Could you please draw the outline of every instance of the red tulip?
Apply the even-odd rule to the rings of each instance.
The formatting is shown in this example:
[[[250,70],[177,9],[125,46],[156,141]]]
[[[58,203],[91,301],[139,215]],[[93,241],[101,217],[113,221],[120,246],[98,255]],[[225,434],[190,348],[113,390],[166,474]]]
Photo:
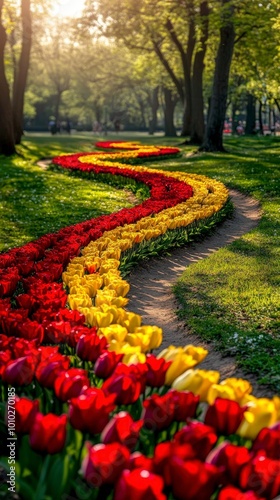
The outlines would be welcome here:
[[[263,497],[267,500],[272,500],[280,494],[280,460],[272,460],[262,455],[258,455],[251,460],[247,465],[245,465],[241,471],[239,482],[241,489],[246,490],[253,490],[258,495]]]
[[[89,484],[95,487],[99,487],[105,484],[114,484],[117,480],[122,472],[126,467],[128,463],[130,454],[129,450],[124,446],[118,443],[106,444],[98,444],[92,447],[89,442],[87,445],[88,453],[82,463],[81,470],[83,476]]]
[[[171,486],[171,472],[170,465],[172,457],[175,456],[179,457],[183,460],[190,460],[196,458],[196,453],[190,444],[185,444],[181,445],[173,442],[164,442],[157,445],[154,452],[153,463],[153,471],[158,474],[164,477],[164,481],[166,485]]]
[[[198,460],[185,461],[174,455],[171,460],[171,472],[172,490],[177,500],[209,500],[220,482],[220,472],[218,468],[212,465],[203,463]]]
[[[100,337],[95,333],[87,335],[81,336],[79,340],[76,348],[76,352],[80,359],[88,361],[95,362],[102,353],[107,350],[108,344],[106,337]]]
[[[71,326],[69,322],[63,321],[44,321],[43,325],[44,327],[44,342],[54,344],[65,343],[65,340],[70,333],[71,329]]]
[[[90,386],[90,382],[87,376],[87,372],[85,370],[73,368],[70,368],[68,371],[62,372],[56,377],[54,384],[54,390],[57,398],[65,402],[71,398],[75,398],[81,394],[82,390],[87,388]]]
[[[40,363],[42,363],[46,361],[50,361],[51,358],[54,360],[56,359],[60,359],[59,357],[61,356],[58,351],[60,347],[56,346],[41,346],[38,348],[38,352],[40,356]],[[58,355],[58,357],[59,358],[52,358],[53,355]]]
[[[123,354],[117,354],[113,351],[106,351],[100,355],[96,361],[94,367],[95,376],[105,379],[109,378],[113,373],[116,367],[123,357]]]
[[[240,424],[243,419],[244,412],[246,411],[246,406],[242,407],[235,401],[230,400],[222,398],[216,398],[214,404],[208,407],[205,417],[204,421],[206,425],[209,425],[216,429],[219,434],[226,435],[234,434],[238,428]]]
[[[141,386],[140,391],[141,394],[145,391],[146,383],[146,376],[148,369],[146,365],[147,364],[142,363],[127,365],[123,363],[119,363],[116,367],[116,368],[113,374],[114,376],[119,375],[127,375],[134,378],[135,380],[139,382]]]
[[[3,380],[7,383],[13,385],[11,386],[16,386],[29,385],[32,381],[34,377],[35,371],[35,364],[33,356],[25,356],[8,362],[2,376]]]
[[[175,405],[172,394],[169,392],[162,396],[155,394],[145,400],[143,404],[144,408],[141,418],[144,420],[144,424],[148,429],[157,430],[162,430],[167,428],[172,423],[174,419]]]
[[[114,500],[166,500],[167,498],[163,492],[164,484],[163,479],[159,476],[146,470],[136,469],[132,471],[124,470],[115,488]]]
[[[176,443],[182,444],[187,443],[191,445],[196,452],[196,457],[203,461],[204,461],[207,456],[216,443],[218,438],[212,427],[211,427],[199,422],[193,421],[183,428],[175,434],[174,438]]]
[[[199,395],[195,395],[191,392],[187,391],[180,391],[172,390],[168,392],[172,395],[175,406],[174,421],[181,422],[186,422],[187,418],[191,418],[195,416],[196,411],[199,401],[200,397]]]
[[[140,431],[143,425],[143,421],[141,420],[134,422],[129,413],[123,411],[113,416],[102,432],[101,441],[105,444],[116,442],[121,443],[126,446],[131,450],[136,446],[138,439]]]
[[[12,355],[10,350],[6,349],[5,351],[0,351],[0,377],[1,377],[6,368],[6,366],[11,359]]]
[[[69,419],[71,424],[74,428],[84,432],[89,432],[92,434],[99,434],[110,420],[110,413],[115,409],[115,396],[113,395],[106,396],[101,389],[92,388],[76,398],[71,399],[69,409]]]
[[[113,375],[104,382],[102,389],[106,395],[115,394],[116,398],[116,403],[119,404],[128,405],[134,403],[139,398],[141,391],[141,383],[136,380],[134,376],[124,375],[116,375],[114,372]]]
[[[225,483],[238,484],[240,473],[244,465],[250,461],[250,452],[246,447],[242,446],[237,446],[225,441],[218,446],[212,450],[206,459],[206,462],[216,466],[224,468],[223,474],[225,478]]]
[[[40,357],[38,351],[37,344],[38,344],[37,340],[28,341],[24,339],[16,339],[14,338],[10,344],[10,346],[12,353],[12,357],[15,359],[26,356],[32,356],[35,364],[40,361]]]
[[[133,470],[138,468],[143,469],[149,471],[153,471],[153,459],[146,456],[139,452],[135,452],[130,455],[129,464],[128,466],[129,470]]]
[[[264,499],[266,498],[257,496],[253,491],[249,491],[243,492],[237,488],[232,486],[226,486],[220,490],[218,497],[218,500],[266,500]]]
[[[39,364],[36,370],[36,377],[41,385],[48,388],[52,388],[54,384],[56,378],[59,373],[68,369],[70,364],[69,358],[58,353],[52,356],[47,360],[44,361]]]
[[[252,452],[257,454],[259,450],[263,451],[267,457],[276,460],[280,460],[280,427],[278,428],[263,428],[255,439],[252,448]]]
[[[67,416],[65,415],[58,416],[51,413],[44,415],[40,413],[37,413],[30,430],[30,445],[32,449],[40,453],[51,454],[59,453],[64,447],[66,440],[66,430]]]
[[[146,375],[146,385],[154,388],[157,387],[162,387],[165,383],[165,376],[168,369],[172,362],[166,362],[164,358],[157,358],[153,355],[147,355],[146,362],[147,367],[148,371]]]
[[[39,411],[39,400],[32,401],[27,398],[20,398],[16,396],[15,399],[15,406],[14,404],[15,412],[15,433],[28,434],[33,423],[36,415]],[[6,414],[6,421],[8,421],[8,417]]]

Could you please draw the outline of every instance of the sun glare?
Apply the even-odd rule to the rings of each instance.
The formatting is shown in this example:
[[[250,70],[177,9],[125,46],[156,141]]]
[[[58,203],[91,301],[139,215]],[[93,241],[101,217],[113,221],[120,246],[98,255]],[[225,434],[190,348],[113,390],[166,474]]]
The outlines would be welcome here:
[[[59,0],[56,4],[54,8],[54,12],[55,16],[72,17],[77,17],[81,15],[82,10],[84,6],[84,0]]]

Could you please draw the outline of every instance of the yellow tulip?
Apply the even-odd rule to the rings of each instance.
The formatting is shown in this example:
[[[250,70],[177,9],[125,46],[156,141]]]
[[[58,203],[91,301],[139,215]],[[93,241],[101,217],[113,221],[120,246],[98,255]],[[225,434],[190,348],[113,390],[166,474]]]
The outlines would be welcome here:
[[[125,317],[126,312],[121,308],[116,307],[118,306],[112,305],[103,304],[100,306],[100,310],[103,312],[110,312],[113,316],[113,323],[120,324],[120,319]]]
[[[70,272],[66,271],[62,273],[62,278],[63,282],[67,285],[69,285],[69,283],[75,280],[80,279],[80,276],[73,271],[74,272]]]
[[[258,399],[256,398],[248,404],[248,408],[244,415],[242,422],[237,430],[237,434],[245,438],[249,439],[254,440],[260,431],[263,427],[268,427],[276,423],[277,419],[277,414],[275,406],[273,401],[266,398],[262,398]]]
[[[130,249],[132,247],[133,241],[129,238],[122,238],[119,243],[119,244],[121,251],[124,251]]]
[[[118,342],[117,340],[113,339],[109,342],[108,350],[111,352],[116,352],[116,354],[118,354],[122,353],[122,349],[124,344],[123,342]]]
[[[122,362],[128,365],[137,364],[139,363],[144,364],[146,361],[146,357],[144,353],[127,353],[129,354],[125,354],[122,359]]]
[[[110,272],[108,271],[112,269],[116,269],[119,267],[120,263],[117,259],[108,259],[105,261],[101,261],[101,265],[99,271],[100,274],[104,274]]]
[[[111,282],[115,279],[119,278],[120,276],[120,271],[117,269],[112,269],[108,271],[109,272],[102,275],[102,276],[105,287],[106,286],[110,285]]]
[[[116,296],[116,292],[113,290],[109,291],[99,290],[96,295],[95,298],[95,304],[98,308],[99,307],[103,304],[111,305],[113,298],[117,297]]]
[[[118,342],[123,342],[125,339],[128,333],[126,328],[118,324],[110,324],[112,325],[106,327],[102,327],[98,329],[98,334],[104,336],[110,341],[114,339]]]
[[[99,328],[103,328],[109,326],[113,321],[113,314],[109,312],[96,311],[95,316],[96,326]]]
[[[235,393],[233,388],[227,385],[217,384],[213,384],[209,389],[207,396],[207,401],[211,406],[215,401],[217,397],[232,400],[236,400]]]
[[[205,370],[201,370],[197,369],[195,370],[192,369],[188,370],[176,379],[174,381],[171,388],[181,391],[187,390],[192,392],[195,394],[200,395],[200,400],[206,402],[207,400],[207,396],[209,389],[213,384],[219,383],[220,373],[216,371]]]
[[[85,321],[88,325],[93,326],[97,326],[95,317],[97,309],[98,308],[92,307],[80,307],[79,310],[85,317]]]
[[[205,349],[201,347],[197,347],[192,345],[187,345],[183,347],[183,352],[189,355],[190,355],[199,363],[204,360],[208,353],[208,350]]]
[[[124,280],[118,279],[114,279],[116,280],[112,280],[107,286],[108,289],[111,290],[115,290],[118,297],[119,296],[125,297],[129,291],[130,287],[129,283]]]
[[[68,296],[67,300],[69,305],[72,310],[77,310],[81,307],[88,307],[92,306],[92,301],[90,297],[87,294],[83,293],[85,294],[80,293],[82,294],[78,294],[68,295]]]
[[[275,407],[276,417],[276,421],[280,421],[280,397],[276,396],[273,397],[273,402]]]
[[[132,346],[138,346],[140,347],[142,352],[146,352],[149,350],[149,346],[150,340],[148,336],[140,333],[136,334],[137,333],[128,333],[127,337],[126,338],[126,342],[130,344]]]
[[[96,257],[90,258],[89,257],[85,259],[85,267],[91,274],[96,272],[99,269],[101,261],[101,259],[102,258],[94,256]]]
[[[222,385],[230,386],[234,391],[236,401],[240,403],[244,397],[246,395],[251,393],[252,391],[252,387],[248,380],[242,379],[233,378],[229,378],[222,381],[221,384]]]
[[[171,386],[174,381],[187,370],[191,368],[197,364],[196,360],[189,355],[183,353],[183,352],[179,352],[173,360],[166,373],[165,380],[165,384]]]
[[[141,324],[141,316],[132,312],[126,312],[125,317],[125,319],[121,320],[120,323],[127,328],[127,329],[129,333],[133,333]]]
[[[69,264],[69,266],[75,265],[78,264],[82,265],[84,268],[85,257],[83,256],[77,256],[73,258]]]
[[[157,358],[163,358],[167,361],[173,361],[179,353],[183,353],[183,348],[181,347],[176,347],[172,345],[171,345],[164,349],[157,355]]]
[[[154,325],[154,326],[149,325],[145,325],[140,327],[136,328],[135,333],[143,333],[143,334],[148,336],[150,340],[149,343],[149,350],[155,349],[159,347],[161,345],[163,336],[162,329]]]
[[[101,253],[101,258],[104,259],[102,260],[111,258],[119,260],[121,255],[121,249],[117,246],[112,247],[112,246],[108,248]]]

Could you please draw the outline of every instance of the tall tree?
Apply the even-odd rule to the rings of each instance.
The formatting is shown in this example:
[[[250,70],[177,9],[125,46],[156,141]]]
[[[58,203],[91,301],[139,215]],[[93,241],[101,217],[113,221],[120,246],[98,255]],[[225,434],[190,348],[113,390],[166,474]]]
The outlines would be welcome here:
[[[217,54],[214,75],[213,86],[209,114],[204,142],[200,149],[204,151],[224,151],[223,142],[223,130],[227,104],[228,87],[230,68],[233,54],[235,37],[235,31],[233,15],[234,13],[234,4],[232,0],[221,0],[221,16],[220,39]]]
[[[102,19],[101,28],[104,35],[116,39],[121,39],[131,50],[146,51],[147,55],[153,51],[173,83],[182,102],[184,111],[183,115],[182,136],[191,136],[191,141],[201,143],[203,136],[203,129],[204,125],[203,110],[202,76],[204,67],[203,63],[208,35],[208,0],[183,0],[179,2],[174,0],[124,0],[120,4],[119,0],[103,0],[92,3],[88,0],[85,18],[85,23],[94,23],[97,27]],[[193,106],[192,91],[195,95],[195,105]]]
[[[15,69],[15,75],[13,89],[12,106],[13,104],[13,119],[15,143],[20,144],[23,131],[23,122],[24,96],[26,87],[30,58],[32,38],[32,32],[31,11],[30,0],[21,0],[21,11],[22,33],[22,40],[21,51],[18,65]]]
[[[11,103],[8,83],[6,78],[4,64],[4,54],[7,38],[5,29],[2,23],[2,19],[4,0],[0,0],[0,90],[1,88],[0,97],[0,154],[11,155],[15,153],[15,146],[13,124],[12,108]]]

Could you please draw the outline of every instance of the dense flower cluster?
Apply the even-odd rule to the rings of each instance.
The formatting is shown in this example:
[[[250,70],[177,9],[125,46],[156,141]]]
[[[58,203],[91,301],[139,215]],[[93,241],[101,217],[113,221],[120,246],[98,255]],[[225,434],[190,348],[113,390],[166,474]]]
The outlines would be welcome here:
[[[44,473],[46,492],[50,487],[53,471],[59,462],[64,471],[62,490],[55,493],[58,498],[69,491],[80,471],[84,487],[101,490],[104,499],[114,490],[114,500],[146,499],[163,500],[171,495],[178,500],[209,500],[215,492],[219,500],[235,498],[242,500],[274,499],[280,492],[280,398],[258,399],[252,395],[252,386],[245,380],[231,378],[221,381],[219,372],[195,368],[208,355],[205,349],[190,345],[183,347],[170,346],[156,356],[150,352],[161,345],[162,330],[154,325],[142,325],[141,316],[127,310],[129,285],[122,277],[119,268],[123,254],[166,234],[211,216],[223,207],[228,197],[227,189],[219,182],[202,176],[154,170],[144,167],[124,165],[125,158],[176,154],[177,148],[142,147],[135,143],[107,142],[96,145],[105,148],[119,149],[119,152],[69,155],[56,158],[54,162],[64,168],[129,177],[146,184],[150,190],[150,197],[138,206],[62,229],[0,256],[0,376],[4,392],[9,384],[16,388],[15,413],[15,431],[24,444],[28,435],[29,453],[37,453],[27,472],[22,467],[20,492],[24,496],[25,475],[30,481],[30,470],[38,483],[40,476],[36,456],[45,455]],[[53,455],[60,458],[50,466],[49,458]]]

